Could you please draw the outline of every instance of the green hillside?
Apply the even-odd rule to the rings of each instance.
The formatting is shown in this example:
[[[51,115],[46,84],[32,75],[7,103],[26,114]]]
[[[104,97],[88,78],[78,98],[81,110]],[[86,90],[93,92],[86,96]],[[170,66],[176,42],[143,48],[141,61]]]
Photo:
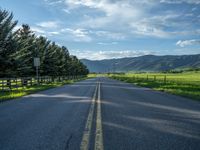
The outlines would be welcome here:
[[[178,69],[195,68],[200,68],[200,54],[196,54],[198,55],[185,55],[177,56],[169,55],[163,56],[147,55],[138,57],[126,58],[115,59],[99,60],[92,60],[82,59],[81,61],[87,66],[91,73],[92,72],[118,72],[137,71],[165,71]]]

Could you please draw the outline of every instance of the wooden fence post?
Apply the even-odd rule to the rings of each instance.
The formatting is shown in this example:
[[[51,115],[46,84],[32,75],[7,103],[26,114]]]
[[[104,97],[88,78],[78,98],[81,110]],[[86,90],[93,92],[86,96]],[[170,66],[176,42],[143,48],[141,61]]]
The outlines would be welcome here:
[[[30,83],[32,87],[33,84],[32,77],[31,76]]]
[[[4,90],[4,80],[2,78],[2,90]]]
[[[9,88],[9,89],[13,88],[11,86],[11,79],[7,79],[7,83],[6,84]]]

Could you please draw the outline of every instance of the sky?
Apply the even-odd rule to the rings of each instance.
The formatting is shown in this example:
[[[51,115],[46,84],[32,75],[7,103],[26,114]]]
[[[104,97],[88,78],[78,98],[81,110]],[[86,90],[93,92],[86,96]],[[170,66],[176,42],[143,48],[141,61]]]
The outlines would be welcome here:
[[[113,58],[130,57],[135,57],[143,55],[177,55],[200,54],[200,0],[0,0],[0,8],[13,12],[15,20],[18,20],[17,29],[23,24],[29,24],[31,28],[38,36],[41,35],[46,37],[50,40],[54,41],[59,45],[66,46],[71,54],[75,55],[79,58],[85,58],[93,60],[109,59]]]

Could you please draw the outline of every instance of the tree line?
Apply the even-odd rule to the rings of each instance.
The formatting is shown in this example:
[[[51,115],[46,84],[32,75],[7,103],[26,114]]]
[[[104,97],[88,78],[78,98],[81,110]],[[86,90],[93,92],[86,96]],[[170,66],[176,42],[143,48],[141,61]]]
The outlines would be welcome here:
[[[0,77],[19,77],[35,76],[35,68],[33,62],[34,57],[40,58],[40,63],[39,74],[42,76],[54,76],[81,75],[85,75],[89,73],[89,71],[85,65],[75,56],[70,55],[69,51],[66,47],[57,45],[56,43],[49,40],[45,37],[41,36],[36,36],[34,32],[30,28],[28,24],[23,24],[22,27],[15,31],[14,30],[17,24],[17,21],[13,20],[13,14],[5,10],[0,10]]]

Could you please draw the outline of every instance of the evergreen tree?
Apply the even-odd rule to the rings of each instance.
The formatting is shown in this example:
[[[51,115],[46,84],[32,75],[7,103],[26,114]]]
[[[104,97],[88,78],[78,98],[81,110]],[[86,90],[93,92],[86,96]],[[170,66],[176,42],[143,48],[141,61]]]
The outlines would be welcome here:
[[[35,41],[35,36],[28,25],[22,25],[22,29],[21,27],[17,32],[16,37],[19,43],[17,52],[16,53],[16,57],[18,66],[17,67],[18,75],[21,76],[29,76],[33,75],[34,71],[33,60],[34,57],[37,57],[38,53],[37,54],[37,49]]]
[[[16,26],[17,22],[18,21],[12,21],[13,17],[13,16],[12,12],[10,15],[7,11],[0,10],[0,77],[7,76],[11,76],[12,72],[13,73],[15,62],[14,64],[14,60],[12,56],[12,55],[16,50],[15,48],[17,43],[16,42],[13,35],[12,31],[15,26]]]
[[[16,25],[18,21],[12,21],[13,17],[13,14],[6,11],[0,10],[0,77],[18,76],[22,77],[31,76],[35,76],[35,68],[33,63],[34,57],[40,58],[41,65],[40,66],[40,74],[43,76],[59,76],[74,75],[72,76],[80,75],[84,75],[88,74],[88,70],[85,65],[81,63],[79,59],[75,56],[70,56],[69,52],[67,48],[63,46],[61,47],[41,36],[37,38],[35,35],[27,24],[23,24],[21,28],[14,32],[13,33],[13,29]]]

